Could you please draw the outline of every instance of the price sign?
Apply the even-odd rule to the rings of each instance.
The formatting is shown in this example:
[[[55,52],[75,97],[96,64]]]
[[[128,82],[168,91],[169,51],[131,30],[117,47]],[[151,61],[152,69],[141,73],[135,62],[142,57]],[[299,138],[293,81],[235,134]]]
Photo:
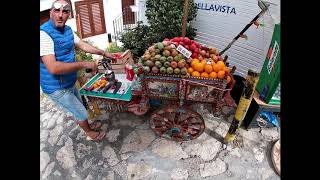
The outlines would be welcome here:
[[[177,51],[184,55],[185,57],[190,58],[190,57],[192,54],[190,51],[183,47],[184,46],[179,45],[177,48]]]

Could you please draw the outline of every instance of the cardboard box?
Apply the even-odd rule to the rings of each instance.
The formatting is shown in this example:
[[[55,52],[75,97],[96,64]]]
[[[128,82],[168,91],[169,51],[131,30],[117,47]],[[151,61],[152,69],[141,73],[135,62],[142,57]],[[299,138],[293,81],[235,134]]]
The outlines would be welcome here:
[[[134,62],[131,51],[130,50],[126,50],[128,51],[125,51],[117,61],[113,62],[110,63],[113,70],[116,74],[124,74],[125,72],[125,65],[127,64],[131,64],[131,66]]]
[[[269,103],[275,92],[280,82],[280,24],[276,24],[274,28],[273,36],[269,48],[264,64],[260,73],[260,76],[259,81],[256,87],[257,92],[258,91],[260,95],[260,99],[266,102],[267,103]]]

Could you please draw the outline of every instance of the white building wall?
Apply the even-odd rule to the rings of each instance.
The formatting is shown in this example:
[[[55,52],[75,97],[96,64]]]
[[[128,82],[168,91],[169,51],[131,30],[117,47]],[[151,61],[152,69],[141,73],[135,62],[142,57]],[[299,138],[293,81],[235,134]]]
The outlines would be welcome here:
[[[52,5],[53,0],[40,0],[40,12],[46,10],[47,10],[51,8],[51,3]]]
[[[140,22],[141,20],[143,23],[144,24],[148,25],[147,19],[145,15],[146,7],[146,0],[136,0],[138,8],[138,12],[139,16],[138,18]]]

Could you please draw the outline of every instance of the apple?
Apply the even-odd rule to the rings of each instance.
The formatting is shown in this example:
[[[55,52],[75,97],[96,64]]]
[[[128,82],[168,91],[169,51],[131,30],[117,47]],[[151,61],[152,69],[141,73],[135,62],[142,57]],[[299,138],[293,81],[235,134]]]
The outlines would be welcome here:
[[[200,52],[201,56],[205,56],[206,55],[206,51],[205,50],[201,50]]]
[[[200,48],[206,51],[208,51],[210,49],[204,46],[203,46]]]
[[[215,54],[215,52],[214,48],[209,48],[209,53],[211,54]]]
[[[192,57],[191,57],[187,59],[187,63],[188,63],[190,64],[194,58]],[[186,64],[186,66],[187,65],[189,64]]]
[[[195,51],[196,48],[197,50],[197,46],[194,44],[193,43],[190,47],[190,50]]]
[[[188,37],[185,37],[183,40],[183,41],[186,45],[190,45],[191,41]]]
[[[162,42],[164,46],[168,46],[169,45],[169,41],[165,41],[165,40]]]
[[[216,55],[213,57],[213,59],[216,63],[219,59]]]
[[[176,68],[178,64],[176,63],[178,62],[172,61],[170,64],[172,68]]]
[[[179,43],[177,42],[173,42],[174,46],[177,47],[178,47]]]
[[[195,53],[192,53],[191,57],[193,58],[197,58],[199,55],[200,54],[193,52]]]
[[[179,42],[180,39],[178,37],[174,37],[171,41],[174,42]]]

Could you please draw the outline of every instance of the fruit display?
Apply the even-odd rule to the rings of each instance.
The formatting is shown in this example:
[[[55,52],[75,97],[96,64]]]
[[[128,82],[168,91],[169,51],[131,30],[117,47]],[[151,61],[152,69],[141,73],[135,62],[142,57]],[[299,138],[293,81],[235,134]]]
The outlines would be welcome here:
[[[223,59],[219,54],[217,48],[213,47],[208,47],[201,45],[197,42],[186,37],[176,37],[171,39],[166,38],[161,42],[156,43],[149,47],[145,52],[139,59],[134,70],[135,74],[146,74],[153,73],[151,74],[173,75],[187,77],[197,77],[207,79],[225,79],[228,84],[231,80],[231,74],[232,70],[228,67],[229,63],[226,62],[227,58]],[[186,49],[191,53],[191,56],[188,58],[179,52],[177,48],[180,44],[182,46]]]

